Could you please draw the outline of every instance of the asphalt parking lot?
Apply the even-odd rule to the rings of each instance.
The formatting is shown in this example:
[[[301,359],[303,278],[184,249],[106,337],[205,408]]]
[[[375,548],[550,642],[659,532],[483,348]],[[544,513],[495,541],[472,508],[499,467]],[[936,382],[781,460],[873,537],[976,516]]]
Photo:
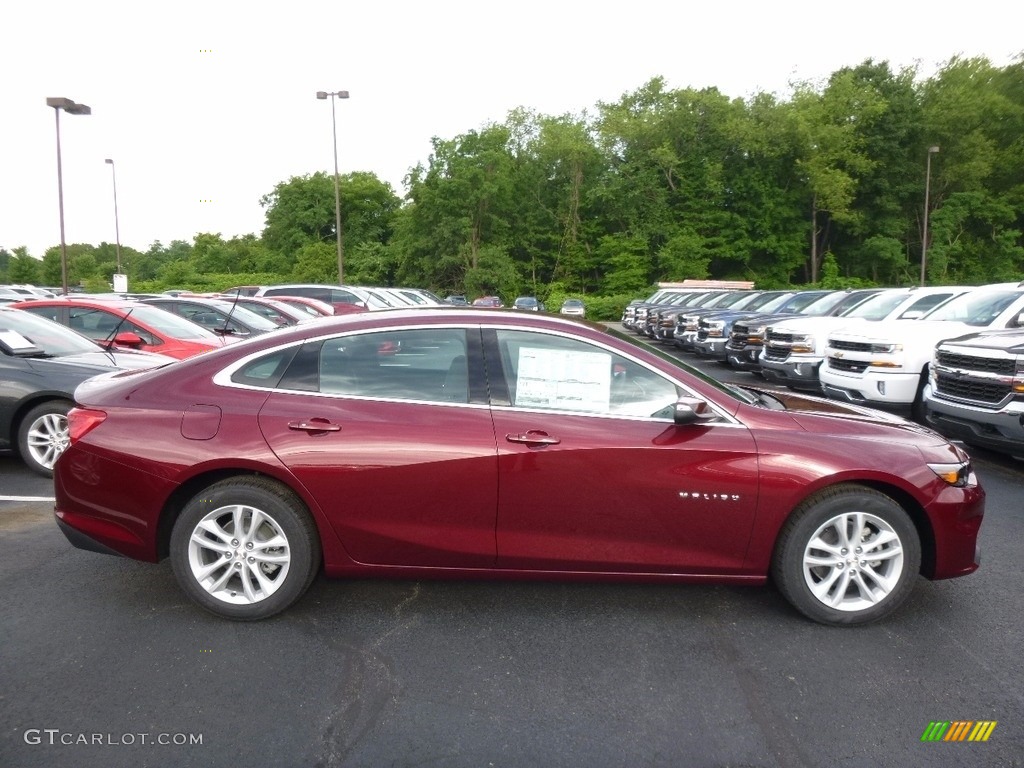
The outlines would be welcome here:
[[[246,762],[284,766],[917,766],[1024,766],[1024,601],[1020,545],[1024,538],[1024,465],[980,451],[974,454],[988,497],[980,571],[964,579],[919,584],[905,608],[879,624],[853,629],[830,629],[802,619],[773,588],[493,582],[331,581],[320,578],[297,606],[279,617],[252,625],[227,622],[198,611],[179,591],[169,568],[73,550],[53,524],[50,482],[30,475],[11,457],[0,455],[0,585],[5,609],[0,634],[0,766],[213,766]],[[931,722],[996,722],[984,743],[921,741]],[[752,375],[716,373],[754,383]]]

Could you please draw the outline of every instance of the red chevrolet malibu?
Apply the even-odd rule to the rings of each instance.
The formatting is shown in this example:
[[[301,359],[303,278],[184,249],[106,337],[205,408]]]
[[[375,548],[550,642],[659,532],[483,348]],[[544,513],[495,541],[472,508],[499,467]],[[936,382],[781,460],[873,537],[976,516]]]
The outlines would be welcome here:
[[[978,567],[976,545],[985,499],[965,451],[928,429],[892,416],[810,397],[726,386],[604,327],[555,316],[460,309],[427,309],[355,314],[262,335],[155,371],[102,376],[79,386],[69,419],[71,443],[55,467],[56,520],[74,546],[155,562],[168,557],[182,589],[199,605],[224,617],[247,620],[271,616],[297,601],[322,568],[330,576],[569,578],[762,584],[770,577],[798,611],[823,624],[857,624],[881,618],[907,599],[920,573],[931,580],[967,575]]]

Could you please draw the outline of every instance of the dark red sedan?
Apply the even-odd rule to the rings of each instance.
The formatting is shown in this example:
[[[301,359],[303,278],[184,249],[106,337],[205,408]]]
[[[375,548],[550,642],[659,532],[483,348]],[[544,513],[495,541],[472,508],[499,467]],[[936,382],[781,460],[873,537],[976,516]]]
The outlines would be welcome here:
[[[880,618],[905,601],[921,573],[932,580],[966,575],[978,568],[977,540],[985,499],[965,452],[930,430],[892,416],[810,397],[725,386],[604,326],[544,315],[436,308],[350,315],[262,335],[158,370],[98,377],[80,386],[69,418],[71,444],[55,465],[56,517],[75,546],[155,562],[168,556],[181,587],[198,605],[227,618],[250,620],[271,616],[298,600],[322,568],[330,576],[565,578],[763,584],[770,576],[798,610],[824,624],[857,624]]]

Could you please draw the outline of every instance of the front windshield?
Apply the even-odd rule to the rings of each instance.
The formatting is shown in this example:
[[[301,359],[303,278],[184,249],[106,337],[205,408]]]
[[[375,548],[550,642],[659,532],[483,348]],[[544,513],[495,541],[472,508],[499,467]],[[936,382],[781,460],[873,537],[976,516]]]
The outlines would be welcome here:
[[[772,313],[794,296],[794,292],[784,292],[766,303],[756,308],[765,313]]]
[[[831,293],[810,292],[799,294],[786,306],[786,310],[810,316],[820,316],[826,314],[837,301],[843,298],[842,292]],[[835,296],[839,294],[838,300]]]
[[[221,311],[225,313],[230,313],[232,319],[237,319],[239,323],[253,329],[263,331],[276,329],[278,327],[276,323],[251,311],[242,306],[234,305],[226,301],[222,302],[218,301],[213,304]]]
[[[130,308],[130,319],[149,326],[161,334],[172,338],[194,340],[216,344],[220,343],[216,334],[188,320],[169,311],[153,306],[144,305]],[[127,312],[129,307],[121,307]]]
[[[104,351],[100,346],[64,326],[22,310],[0,308],[0,330],[8,330],[16,332],[30,341],[48,356],[59,357],[76,354],[102,352]]]
[[[1024,295],[1024,289],[980,289],[968,292],[941,305],[931,312],[925,315],[923,319],[932,320],[961,322],[971,326],[984,327],[989,325],[1008,307]]]
[[[888,316],[894,309],[910,295],[910,291],[885,291],[856,306],[842,315],[844,317],[854,317],[869,320],[881,320]]]

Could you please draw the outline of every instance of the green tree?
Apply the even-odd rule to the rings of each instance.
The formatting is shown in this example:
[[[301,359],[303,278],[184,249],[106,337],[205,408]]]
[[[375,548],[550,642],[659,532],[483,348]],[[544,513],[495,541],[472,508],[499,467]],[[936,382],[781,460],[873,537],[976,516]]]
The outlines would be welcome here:
[[[318,243],[333,243],[337,257],[335,194],[333,176],[319,172],[311,175],[296,177],[275,186],[275,190],[261,198],[261,204],[266,210],[266,224],[262,237],[263,243],[271,253],[283,259],[290,269],[297,266],[298,254],[307,246]],[[401,203],[391,186],[369,173],[359,172],[340,176],[339,182],[342,251],[364,243],[387,243],[393,230],[393,219]],[[336,262],[331,282],[338,281],[338,267]]]
[[[7,275],[0,282],[7,282],[15,284],[22,284],[37,285],[41,283],[42,265],[40,261],[30,256],[24,247],[14,248],[13,253],[7,256]]]

